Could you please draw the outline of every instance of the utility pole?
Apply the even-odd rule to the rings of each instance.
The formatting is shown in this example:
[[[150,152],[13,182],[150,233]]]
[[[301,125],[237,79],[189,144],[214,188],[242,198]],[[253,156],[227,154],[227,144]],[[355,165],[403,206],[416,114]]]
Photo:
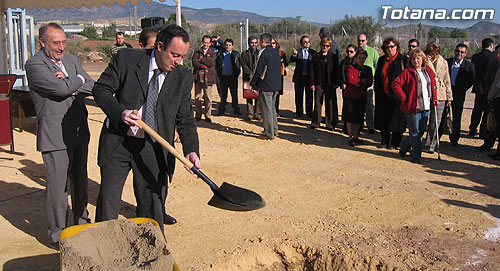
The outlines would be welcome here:
[[[176,23],[177,25],[182,27],[181,22],[181,15],[182,17],[181,10],[181,5],[180,0],[174,0],[176,3]]]
[[[243,30],[244,22],[242,21],[240,21],[240,52],[243,52]]]
[[[137,7],[135,4],[134,9],[134,33],[137,33]]]
[[[246,50],[248,50],[249,46],[248,42],[249,34],[249,20],[247,17],[245,26],[246,46]]]

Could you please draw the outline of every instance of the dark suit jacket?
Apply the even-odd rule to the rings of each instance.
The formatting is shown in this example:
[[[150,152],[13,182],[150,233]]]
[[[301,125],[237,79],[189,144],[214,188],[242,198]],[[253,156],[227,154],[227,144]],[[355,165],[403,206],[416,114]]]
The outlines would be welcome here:
[[[309,66],[309,79],[310,83],[319,86],[331,86],[340,84],[340,69],[339,64],[337,60],[337,56],[330,51],[328,51],[327,58],[327,69],[326,74],[328,74],[328,78],[325,78],[325,72],[320,62],[321,60],[321,53],[318,53],[313,56],[311,63]]]
[[[296,56],[292,55],[290,58],[290,62],[296,62],[296,66],[292,80],[295,83],[304,83],[303,80],[303,73],[304,63],[303,59],[304,59],[302,51],[302,48],[297,50],[298,52]],[[309,65],[311,61],[313,56],[317,53],[316,51],[310,48],[309,49],[308,61],[306,61],[306,65]],[[306,75],[307,79],[308,75]]]
[[[254,75],[250,83],[254,89],[266,92],[279,91],[282,89],[281,80],[281,57],[278,51],[274,49],[271,45],[269,45],[263,48],[256,67]],[[264,73],[263,81],[261,78]]]
[[[233,72],[233,76],[238,77],[241,71],[241,56],[239,52],[234,50],[233,49],[230,56],[232,65]],[[222,75],[222,71],[224,59],[223,53],[226,51],[224,50],[220,51],[219,51],[217,56],[216,63],[216,68],[217,74],[220,78]]]
[[[54,73],[62,70],[41,50],[26,62],[26,70],[28,83],[38,119],[37,128],[37,150],[43,152],[47,151],[62,150],[88,143],[90,134],[89,133],[87,118],[88,114],[83,97],[91,95],[91,90],[94,84],[94,80],[85,72],[79,60],[75,56],[68,54],[64,54],[62,62],[69,76],[62,79],[57,78]],[[79,74],[84,77],[86,81],[84,85],[78,75]]]
[[[466,91],[473,85],[474,81],[475,73],[475,69],[474,64],[464,59],[461,65],[455,81],[455,86],[452,88],[454,100],[457,98],[465,98]],[[452,66],[454,63],[454,58],[448,58],[447,60],[449,69],[450,76],[451,78],[451,74]]]
[[[495,53],[488,50],[489,49],[484,49],[479,53],[473,55],[471,61],[474,65],[475,71],[475,75],[474,84],[472,92],[473,93],[484,95],[487,95],[489,90],[487,86],[488,84],[488,69],[491,63],[495,61],[496,59]]]
[[[108,66],[96,83],[93,89],[94,98],[99,107],[103,110],[109,120],[109,127],[104,122],[99,141],[98,164],[101,166],[112,159],[112,154],[123,141],[129,128],[121,119],[121,115],[124,110],[139,109],[145,102],[147,95],[149,67],[151,50],[129,49],[122,49]],[[191,91],[193,84],[193,77],[190,71],[184,66],[178,66],[167,74],[160,91],[157,103],[157,110],[158,132],[168,143],[173,144],[175,125],[182,141],[183,150],[185,154],[196,152],[199,156],[199,145],[196,122],[191,104]],[[165,150],[165,160],[167,164],[167,172],[171,179],[175,166],[175,157]]]

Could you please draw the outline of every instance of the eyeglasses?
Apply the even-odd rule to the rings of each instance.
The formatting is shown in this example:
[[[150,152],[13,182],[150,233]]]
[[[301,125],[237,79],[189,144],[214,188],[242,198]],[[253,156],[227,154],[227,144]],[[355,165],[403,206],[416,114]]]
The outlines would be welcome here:
[[[412,48],[416,48],[419,46],[415,45],[410,45],[407,47]]]
[[[391,49],[396,47],[396,45],[388,45],[385,47]]]
[[[327,48],[331,46],[332,45],[326,44],[321,44],[321,47],[326,47]]]
[[[462,54],[465,54],[466,52],[467,51],[455,50],[455,53],[460,54],[458,53]]]
[[[365,42],[367,40],[362,40],[358,39],[358,42]]]
[[[310,41],[308,40],[304,40],[303,43],[310,43]]]
[[[356,52],[352,50],[348,50],[347,53],[354,53]]]

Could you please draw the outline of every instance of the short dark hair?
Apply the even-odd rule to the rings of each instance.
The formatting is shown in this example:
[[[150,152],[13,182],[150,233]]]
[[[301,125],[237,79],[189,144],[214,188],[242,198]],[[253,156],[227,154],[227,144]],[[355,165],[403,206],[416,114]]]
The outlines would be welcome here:
[[[253,36],[249,36],[248,41],[249,44],[252,40],[257,39],[258,41],[258,38],[257,37],[252,35]]]
[[[211,42],[211,37],[208,35],[204,35],[201,40],[203,43],[203,40],[208,38],[208,40],[209,38]]]
[[[495,51],[496,50],[500,49],[500,44],[499,44],[495,47]]]
[[[387,55],[387,50],[386,46],[391,42],[393,42],[396,46],[398,52],[400,49],[400,42],[396,39],[393,37],[387,37],[383,42],[382,49],[385,55],[386,53]]]
[[[303,43],[303,39],[308,38],[310,38],[306,35],[302,36],[300,39],[300,43],[302,44]]]
[[[232,44],[233,46],[234,44],[234,43],[232,39],[228,38],[224,40],[224,44],[227,42]]]
[[[485,49],[489,47],[494,44],[493,40],[490,38],[486,38],[482,40],[482,48]]]
[[[125,37],[125,33],[121,31],[117,32],[116,31],[115,37],[117,37],[119,35],[124,35]]]
[[[272,35],[269,33],[264,33],[260,35],[260,39],[266,42],[266,44],[270,45],[272,42]]]
[[[155,48],[157,48],[159,42],[163,43],[165,49],[169,46],[171,42],[174,37],[181,37],[183,42],[185,43],[189,42],[189,36],[187,32],[181,27],[175,24],[170,24],[162,29],[158,34],[155,44]]]
[[[155,28],[151,27],[147,27],[142,30],[139,37],[139,44],[140,42],[143,46],[147,45],[148,40],[150,37],[157,36],[159,31]]]
[[[41,27],[40,26],[39,32],[39,36],[40,40],[47,41],[47,37],[46,34],[48,27],[56,29],[61,30],[64,32],[64,29],[58,24],[54,22],[50,22],[50,23]]]
[[[328,27],[322,27],[321,29],[320,27],[320,31],[319,34],[325,37],[329,37],[330,35],[330,31]]]
[[[467,45],[463,43],[460,43],[456,45],[455,49],[460,48],[465,48],[467,51],[468,47]]]
[[[410,43],[416,42],[418,47],[419,45],[420,47],[419,41],[417,39],[413,38],[414,39],[410,39],[408,42],[408,46]]]

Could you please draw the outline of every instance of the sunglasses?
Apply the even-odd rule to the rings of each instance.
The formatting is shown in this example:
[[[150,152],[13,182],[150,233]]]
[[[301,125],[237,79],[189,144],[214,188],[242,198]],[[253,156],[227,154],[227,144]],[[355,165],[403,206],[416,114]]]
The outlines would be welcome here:
[[[308,39],[307,41],[303,41],[303,43],[310,43],[310,41]]]
[[[385,47],[391,49],[396,47],[396,45],[388,45]]]
[[[272,42],[272,44],[276,44],[276,42]]]
[[[352,50],[348,50],[347,53],[354,53],[356,52]]]
[[[415,45],[410,45],[407,47],[412,48],[416,48],[419,46]]]
[[[467,51],[455,50],[456,53],[465,54],[466,52]]]
[[[332,45],[325,44],[321,44],[321,47],[327,47],[327,48],[331,46]]]
[[[359,40],[358,38],[358,42],[365,42],[367,40]]]

